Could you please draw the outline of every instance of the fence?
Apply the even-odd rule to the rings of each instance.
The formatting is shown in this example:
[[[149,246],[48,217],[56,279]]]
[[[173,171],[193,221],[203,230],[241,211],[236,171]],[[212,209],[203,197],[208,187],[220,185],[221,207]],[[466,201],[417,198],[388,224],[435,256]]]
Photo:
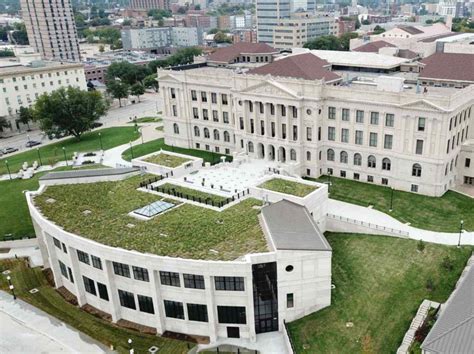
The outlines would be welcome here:
[[[378,225],[377,224],[369,223],[362,221],[336,215],[328,213],[327,216],[333,219],[361,226],[370,228],[374,230],[384,231],[385,232],[394,234],[406,237],[407,239],[409,236],[409,232],[404,231],[387,227]]]
[[[166,188],[158,186],[148,188],[148,185],[146,189],[149,189],[176,197],[203,204],[208,205],[215,207],[221,208],[226,205],[242,198],[250,193],[249,189],[237,193],[237,194],[220,201],[216,201],[209,197],[205,198],[200,196],[190,195],[186,193],[178,191],[173,188]]]
[[[145,181],[143,181],[139,183],[139,187],[142,188],[150,189],[149,186],[153,183],[155,183],[165,178],[164,176],[160,175],[159,175],[154,178],[151,178]],[[167,174],[166,177],[168,177]]]

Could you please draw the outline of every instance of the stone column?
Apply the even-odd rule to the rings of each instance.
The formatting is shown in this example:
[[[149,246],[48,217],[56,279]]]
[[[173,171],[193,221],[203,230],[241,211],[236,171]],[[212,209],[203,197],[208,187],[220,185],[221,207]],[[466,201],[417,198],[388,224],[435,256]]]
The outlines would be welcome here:
[[[110,313],[112,317],[112,322],[116,323],[121,317],[121,312],[120,303],[118,295],[118,291],[116,287],[114,278],[115,276],[113,270],[113,265],[111,261],[105,259],[104,265],[104,269],[107,281],[109,293],[110,309]]]
[[[160,335],[166,330],[165,319],[164,305],[160,289],[160,284],[159,275],[158,271],[153,270],[150,279],[152,287],[154,291],[152,296],[154,301],[156,305],[156,311],[155,315],[157,324],[156,325],[157,331]]]
[[[206,302],[208,314],[208,320],[210,343],[217,341],[217,327],[218,323],[217,310],[214,300],[215,293],[214,286],[214,278],[210,276],[204,276],[206,297]]]
[[[46,233],[44,235],[44,239],[46,246],[47,253],[49,256],[49,260],[50,266],[52,270],[56,288],[63,286],[63,280],[61,274],[57,256],[56,253],[58,249],[58,248],[54,246],[53,240],[52,236],[51,236]]]
[[[70,260],[71,268],[74,278],[74,286],[76,290],[76,295],[79,307],[83,306],[87,303],[85,294],[85,290],[81,272],[79,268],[79,262],[76,249],[72,248],[73,247],[68,247],[68,253]]]

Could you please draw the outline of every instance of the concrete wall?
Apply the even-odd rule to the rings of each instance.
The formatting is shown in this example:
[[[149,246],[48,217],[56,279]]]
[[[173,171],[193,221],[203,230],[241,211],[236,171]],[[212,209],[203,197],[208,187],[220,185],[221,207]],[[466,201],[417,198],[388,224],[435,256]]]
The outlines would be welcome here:
[[[101,182],[108,182],[124,180],[131,177],[131,176],[138,175],[140,171],[135,171],[133,172],[120,174],[110,175],[95,176],[83,177],[67,178],[55,179],[47,179],[39,180],[40,187],[41,186],[61,185],[68,184],[83,184]]]

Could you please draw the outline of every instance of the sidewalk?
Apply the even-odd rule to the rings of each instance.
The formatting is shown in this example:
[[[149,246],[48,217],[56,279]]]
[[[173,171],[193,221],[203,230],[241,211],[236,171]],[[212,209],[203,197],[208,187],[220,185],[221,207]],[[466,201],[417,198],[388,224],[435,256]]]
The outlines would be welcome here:
[[[38,309],[19,299],[14,300],[10,294],[0,291],[0,352],[5,353],[88,353],[105,353],[110,352],[107,347],[82,333]]]
[[[399,221],[387,214],[373,209],[331,199],[329,199],[327,213],[359,221],[397,230],[408,232],[410,239],[420,240],[433,243],[449,245],[457,245],[459,236],[459,233],[452,233],[438,232],[420,229],[410,226]],[[461,244],[466,245],[474,245],[474,232],[463,232],[461,239]],[[347,224],[348,228],[347,232],[351,232],[350,227],[351,224]]]

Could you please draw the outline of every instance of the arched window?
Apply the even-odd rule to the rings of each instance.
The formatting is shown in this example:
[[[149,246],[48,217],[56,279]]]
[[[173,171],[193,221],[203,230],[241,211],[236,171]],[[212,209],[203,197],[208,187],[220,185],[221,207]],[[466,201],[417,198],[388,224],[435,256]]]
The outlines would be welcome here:
[[[388,158],[383,158],[382,163],[382,170],[385,170],[390,171],[391,169],[391,160]]]
[[[340,156],[340,162],[343,163],[348,163],[348,156],[347,152],[343,151],[341,151]]]
[[[204,128],[204,138],[210,138],[209,128],[208,130],[208,128]]]
[[[226,142],[230,142],[230,135],[228,131],[224,131],[224,141]]]
[[[335,155],[334,150],[330,149],[328,149],[327,152],[327,160],[330,161],[334,161],[335,157]]]
[[[293,149],[291,149],[290,152],[290,160],[295,161],[297,160],[296,153],[297,152]]]
[[[354,165],[361,166],[362,162],[362,158],[361,154],[357,153],[355,153],[354,156]]]
[[[173,129],[175,134],[179,134],[179,127],[177,123],[174,123],[173,125]]]
[[[311,152],[309,151],[306,152],[306,157],[307,161],[311,161]]]
[[[412,165],[412,176],[419,177],[421,177],[422,168],[420,164],[416,163]]]
[[[376,158],[372,155],[371,154],[368,158],[368,167],[371,168],[375,168],[376,166]]]
[[[197,137],[201,136],[200,135],[200,130],[198,126],[194,126],[194,135]]]
[[[254,146],[252,142],[250,140],[248,143],[248,151],[249,153],[253,153],[254,151]]]
[[[218,130],[216,129],[214,129],[213,134],[214,140],[220,140],[220,135]]]

